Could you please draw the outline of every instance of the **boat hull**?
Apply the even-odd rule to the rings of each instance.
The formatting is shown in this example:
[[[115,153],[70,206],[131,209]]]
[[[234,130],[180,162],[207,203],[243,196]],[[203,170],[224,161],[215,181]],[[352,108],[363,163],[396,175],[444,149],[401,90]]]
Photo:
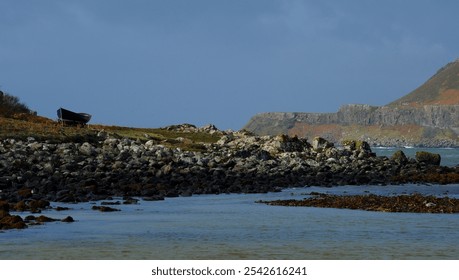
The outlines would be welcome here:
[[[84,113],[76,113],[69,110],[63,108],[59,108],[57,111],[57,115],[59,119],[59,121],[66,123],[81,124],[85,124],[89,122],[92,116],[90,114]]]

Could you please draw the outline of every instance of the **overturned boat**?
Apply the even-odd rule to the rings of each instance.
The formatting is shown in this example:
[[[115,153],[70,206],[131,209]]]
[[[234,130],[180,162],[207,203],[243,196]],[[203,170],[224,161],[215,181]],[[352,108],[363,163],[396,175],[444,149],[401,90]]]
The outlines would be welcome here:
[[[79,125],[84,125],[89,122],[92,116],[90,114],[84,113],[76,113],[72,111],[63,108],[59,108],[57,111],[57,115],[59,119],[60,122],[68,124],[74,124],[76,125],[81,124]]]

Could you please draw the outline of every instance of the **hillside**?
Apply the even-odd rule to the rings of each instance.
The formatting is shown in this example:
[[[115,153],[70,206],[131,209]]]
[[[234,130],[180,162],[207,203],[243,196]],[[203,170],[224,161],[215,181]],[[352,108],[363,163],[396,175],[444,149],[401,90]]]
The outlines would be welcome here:
[[[280,134],[297,135],[301,137],[312,138],[316,136],[322,136],[336,143],[349,138],[365,140],[374,145],[387,146],[459,146],[459,59],[446,65],[422,85],[410,93],[384,106],[375,106],[359,104],[351,104],[342,106],[338,112],[332,113],[263,113],[255,115],[243,128],[259,135],[273,135]]]
[[[424,105],[459,105],[459,60],[449,63],[437,71],[438,72],[422,85],[410,93],[398,99],[387,105],[388,106],[392,106],[407,105],[417,107]]]

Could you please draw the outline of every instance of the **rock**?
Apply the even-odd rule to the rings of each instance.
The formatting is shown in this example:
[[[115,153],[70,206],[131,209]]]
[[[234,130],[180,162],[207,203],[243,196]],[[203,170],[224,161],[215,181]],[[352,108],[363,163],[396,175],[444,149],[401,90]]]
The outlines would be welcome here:
[[[197,151],[186,151],[157,144],[161,141],[155,138],[145,142],[114,138],[109,136],[96,142],[52,144],[38,141],[0,140],[0,174],[9,174],[0,176],[0,199],[10,201],[1,205],[19,211],[38,211],[49,208],[49,201],[73,203],[94,200],[105,200],[109,197],[140,197],[146,200],[161,200],[165,197],[187,196],[198,194],[241,193],[276,191],[285,187],[314,185],[321,186],[332,186],[350,184],[380,184],[430,182],[448,183],[459,182],[459,169],[429,166],[399,155],[391,159],[372,156],[370,146],[364,141],[350,141],[343,144],[344,148],[336,147],[329,141],[322,138],[315,138],[312,146],[306,139],[286,135],[270,136],[256,136],[243,132],[225,131],[216,143],[201,145]],[[185,125],[170,129],[202,133],[206,130],[213,131],[214,127],[200,128]],[[135,203],[134,200],[125,199],[127,203]],[[191,137],[182,140],[191,141]],[[37,144],[32,149],[30,144]],[[102,211],[109,209],[95,208]]]
[[[80,153],[87,156],[91,156],[95,154],[95,149],[92,145],[87,142],[84,142],[79,148]]]
[[[102,138],[107,138],[109,135],[106,131],[102,129],[103,130],[101,130],[97,133],[97,137]]]
[[[438,154],[422,151],[417,151],[415,157],[418,162],[424,163],[428,165],[436,165],[436,166],[440,165],[441,161],[441,156]]]
[[[121,211],[121,210],[113,208],[106,206],[94,206],[93,205],[92,210],[97,210],[101,212],[110,212]]]
[[[100,203],[102,204],[100,205],[120,205],[121,203],[120,201],[110,202],[104,201]]]
[[[317,151],[321,151],[325,149],[333,147],[334,145],[323,138],[319,137],[315,137],[313,140],[312,144],[312,148]]]
[[[44,209],[48,208],[50,206],[50,202],[45,200],[32,200],[27,203],[28,208],[32,211],[35,210]]]
[[[166,199],[162,196],[150,196],[148,197],[143,197],[143,200],[146,201],[160,201]]]
[[[25,222],[29,222],[37,220],[36,219],[36,217],[32,215],[29,215],[25,217],[24,220]]]
[[[18,202],[13,206],[15,207],[13,207],[15,211],[19,211],[22,212],[28,210],[29,208],[25,201],[23,200]]]
[[[59,206],[54,209],[57,211],[66,211],[71,209],[67,207],[63,207]]]
[[[9,212],[4,210],[0,210],[0,220],[8,216],[10,216]]]
[[[55,219],[42,215],[38,217],[37,216],[36,221],[40,223],[51,222],[57,221],[59,220]]]
[[[0,229],[6,230],[9,229],[22,229],[27,228],[27,226],[21,217],[16,215],[12,215],[4,217],[0,221]]]
[[[365,141],[357,140],[343,140],[341,144],[342,144],[343,148],[350,151],[361,150],[369,152],[371,152],[371,148],[369,144]]]
[[[370,211],[397,212],[432,213],[459,213],[459,199],[444,197],[424,196],[419,194],[391,196],[383,196],[371,194],[367,195],[346,195],[342,196],[336,195],[320,194],[319,197],[315,196],[301,200],[294,200],[258,201],[258,203],[264,203],[269,205],[282,206],[296,206],[313,207],[336,208],[356,209]]]
[[[8,212],[10,208],[10,206],[8,202],[3,200],[0,200],[0,209],[1,211],[5,211]]]
[[[123,204],[127,205],[128,204],[137,204],[139,200],[137,199],[133,199],[135,198],[127,197],[129,198],[125,198],[125,201],[124,199]]]
[[[396,162],[399,163],[403,164],[409,161],[408,160],[408,159],[403,151],[399,150],[398,150],[391,156],[391,160]]]
[[[61,220],[61,222],[71,223],[76,221],[71,217],[71,216],[67,216],[67,217]]]
[[[209,124],[204,126],[200,128],[199,127],[199,131],[205,132],[211,134],[219,133],[220,131],[216,126],[212,124]]]

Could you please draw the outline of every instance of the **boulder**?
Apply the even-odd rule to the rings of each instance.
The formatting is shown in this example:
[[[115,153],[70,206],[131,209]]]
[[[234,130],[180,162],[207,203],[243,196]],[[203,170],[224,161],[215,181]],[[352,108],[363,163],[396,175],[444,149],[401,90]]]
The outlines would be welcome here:
[[[21,217],[16,215],[10,215],[5,217],[0,220],[0,229],[22,229],[27,228],[27,226]]]
[[[391,160],[396,162],[399,163],[404,164],[408,162],[408,159],[403,151],[399,150],[398,150],[391,156]]]
[[[80,153],[87,156],[93,156],[91,155],[95,154],[95,149],[92,145],[87,142],[84,142],[79,148]]]
[[[353,151],[358,150],[369,152],[371,152],[371,148],[368,142],[360,140],[343,140],[342,143],[341,143],[345,150]]]
[[[70,222],[75,222],[75,221],[71,216],[67,216],[67,217],[61,220],[61,222],[72,223]]]
[[[321,151],[325,149],[330,148],[334,146],[334,144],[321,137],[315,137],[313,140],[312,144],[312,148],[317,151]]]
[[[36,221],[40,223],[51,222],[57,221],[59,220],[55,219],[42,215],[40,215],[40,216],[36,218]]]
[[[438,154],[428,152],[424,151],[419,151],[417,152],[416,153],[415,158],[418,162],[427,164],[428,165],[434,165],[439,166],[441,162],[441,156]]]
[[[97,210],[101,212],[110,212],[121,211],[121,210],[114,208],[106,206],[94,206],[93,205],[92,210]]]

